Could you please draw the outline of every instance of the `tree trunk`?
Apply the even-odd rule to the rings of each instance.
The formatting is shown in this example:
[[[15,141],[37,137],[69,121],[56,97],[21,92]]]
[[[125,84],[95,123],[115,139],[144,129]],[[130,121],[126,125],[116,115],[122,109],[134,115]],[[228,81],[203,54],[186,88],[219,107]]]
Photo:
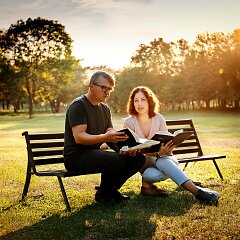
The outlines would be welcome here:
[[[205,104],[206,102],[206,109],[210,109],[210,101],[208,100],[206,100]]]
[[[192,109],[195,110],[195,107],[194,100],[191,101]]]
[[[17,113],[17,109],[18,111],[17,106],[17,102],[14,102],[13,105],[14,109],[14,113]]]
[[[55,103],[55,113],[59,113],[60,109],[60,101],[58,97],[57,100]]]
[[[240,107],[240,100],[238,99],[239,100],[235,100],[234,103],[234,107],[237,111]]]
[[[6,103],[6,107],[8,111],[10,108],[10,101],[7,100]]]
[[[30,94],[29,97],[29,118],[32,118],[33,114],[33,100]]]
[[[221,99],[220,103],[220,107],[222,110],[226,109],[226,105],[227,103],[226,99]]]
[[[5,110],[5,100],[2,100],[2,109]]]

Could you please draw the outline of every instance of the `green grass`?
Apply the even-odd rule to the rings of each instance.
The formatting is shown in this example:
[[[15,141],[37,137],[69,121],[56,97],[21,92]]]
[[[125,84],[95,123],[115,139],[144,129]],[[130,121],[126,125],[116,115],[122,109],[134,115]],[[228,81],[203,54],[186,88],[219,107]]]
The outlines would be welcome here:
[[[165,119],[193,118],[205,154],[227,154],[227,159],[217,160],[224,177],[224,181],[220,180],[214,166],[211,162],[201,162],[189,165],[186,170],[187,174],[194,180],[201,181],[204,186],[217,190],[221,196],[218,207],[201,204],[195,200],[191,194],[176,186],[176,184],[169,180],[156,184],[170,191],[170,196],[166,198],[143,197],[139,195],[141,180],[141,176],[137,174],[127,181],[121,189],[121,192],[130,195],[131,201],[113,206],[94,203],[94,187],[100,183],[100,174],[63,179],[72,209],[71,213],[66,212],[57,180],[53,178],[41,178],[33,176],[30,186],[28,196],[25,202],[20,202],[25,177],[27,157],[24,138],[20,135],[23,131],[36,132],[60,132],[64,130],[64,114],[51,115],[42,113],[29,120],[26,114],[13,115],[7,114],[0,116],[0,230],[0,239],[144,239],[239,239],[240,233],[240,183],[240,114],[228,112],[208,112],[200,111],[192,112],[185,111],[181,112],[164,112]],[[115,127],[120,128],[122,124],[122,115],[116,115],[113,119]]]

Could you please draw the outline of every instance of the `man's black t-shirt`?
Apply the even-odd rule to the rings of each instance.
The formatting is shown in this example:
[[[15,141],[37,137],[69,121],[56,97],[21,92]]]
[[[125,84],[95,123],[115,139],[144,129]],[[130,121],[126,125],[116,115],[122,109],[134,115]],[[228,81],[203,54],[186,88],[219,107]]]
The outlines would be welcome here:
[[[65,157],[70,157],[80,151],[84,149],[98,149],[101,144],[87,145],[76,144],[73,136],[72,127],[78,125],[87,124],[87,128],[86,132],[93,135],[104,134],[108,128],[112,128],[113,127],[111,119],[111,113],[109,108],[107,104],[101,103],[96,106],[89,101],[85,95],[83,95],[75,99],[74,99],[68,108],[66,113],[65,128],[64,154]]]

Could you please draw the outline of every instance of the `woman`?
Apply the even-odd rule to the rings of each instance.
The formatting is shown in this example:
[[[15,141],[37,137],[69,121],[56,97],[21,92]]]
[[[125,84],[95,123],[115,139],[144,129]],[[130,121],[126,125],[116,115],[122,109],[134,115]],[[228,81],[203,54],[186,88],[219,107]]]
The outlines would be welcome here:
[[[146,154],[147,161],[144,167],[141,171],[142,177],[142,181],[141,194],[153,196],[162,196],[166,195],[166,191],[158,188],[152,183],[162,181],[168,178],[172,179],[177,184],[192,193],[196,199],[210,203],[217,203],[220,195],[216,192],[208,189],[204,189],[196,186],[192,181],[178,165],[178,161],[172,153],[174,147],[171,141],[160,147],[159,152],[151,154]],[[167,126],[164,117],[158,113],[158,109],[159,103],[154,93],[149,88],[142,86],[140,86],[133,89],[129,97],[127,110],[129,115],[124,121],[124,127],[129,128],[137,134],[141,138],[151,139],[157,131],[167,131]]]

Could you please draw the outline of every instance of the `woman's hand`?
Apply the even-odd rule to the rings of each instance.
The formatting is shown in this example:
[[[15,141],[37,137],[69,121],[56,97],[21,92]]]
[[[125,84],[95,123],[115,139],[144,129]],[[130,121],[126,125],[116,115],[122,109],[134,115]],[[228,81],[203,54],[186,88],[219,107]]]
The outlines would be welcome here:
[[[170,141],[165,144],[165,146],[162,142],[159,152],[160,157],[161,156],[166,155],[172,155],[172,152],[175,146],[172,141]]]

